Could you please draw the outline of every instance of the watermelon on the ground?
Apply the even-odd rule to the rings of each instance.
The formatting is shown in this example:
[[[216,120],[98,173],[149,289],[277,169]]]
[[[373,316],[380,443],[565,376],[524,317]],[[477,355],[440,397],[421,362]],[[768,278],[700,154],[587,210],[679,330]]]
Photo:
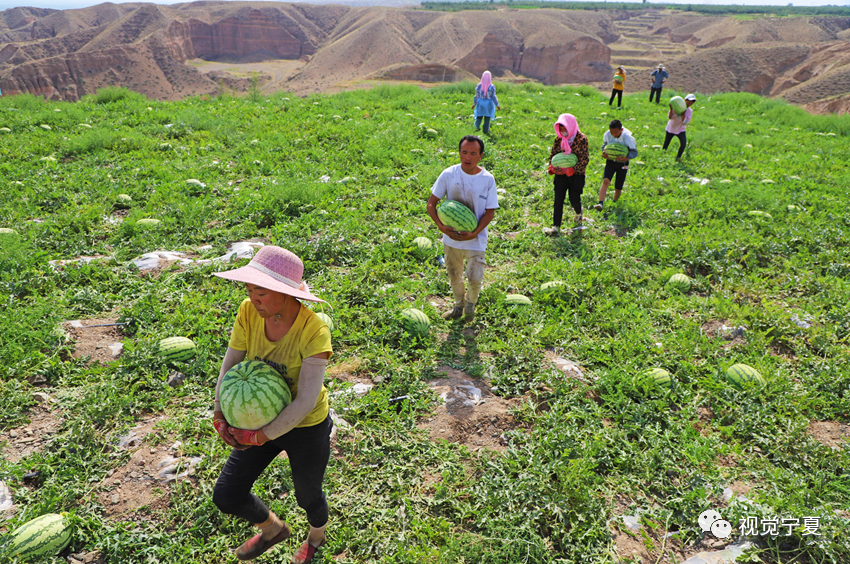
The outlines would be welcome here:
[[[787,211],[793,213],[805,211],[800,206],[789,204],[787,207]]]
[[[144,218],[136,221],[135,226],[144,229],[154,227],[160,223],[160,220],[152,218]]]
[[[676,273],[671,276],[668,282],[669,285],[679,291],[684,293],[689,291],[693,280],[686,275],[682,273]]]
[[[547,282],[540,286],[540,292],[545,294],[552,293],[564,290],[566,287],[566,282],[558,280],[553,281]]]
[[[72,529],[66,518],[60,514],[50,513],[36,518],[28,522],[17,529],[11,534],[7,552],[12,558],[16,558],[23,562],[49,556],[54,556],[64,549],[70,542],[72,534]]]
[[[669,103],[670,108],[677,114],[682,115],[687,109],[687,105],[685,101],[682,97],[678,96],[674,96],[670,98]]]
[[[225,374],[220,387],[219,396],[223,414],[230,426],[242,429],[257,430],[272,422],[291,401],[291,392],[288,385],[279,372],[264,362],[256,360],[242,361],[234,366]]]
[[[425,131],[425,135],[428,137],[433,138],[437,138],[439,134],[437,131],[431,128],[427,128]]]
[[[17,231],[13,229],[9,228],[0,228],[0,235],[16,235]]]
[[[726,379],[735,386],[740,389],[752,384],[761,385],[765,383],[764,379],[758,371],[747,365],[738,363],[731,366],[725,371]]]
[[[158,355],[163,359],[169,362],[184,361],[194,357],[196,351],[196,347],[193,341],[185,337],[177,336],[163,339],[158,343]]]
[[[561,152],[553,156],[551,160],[552,166],[562,168],[567,168],[574,167],[577,163],[577,159],[576,155],[572,153],[568,154]]]
[[[425,237],[418,237],[413,240],[414,249],[414,253],[420,258],[425,258],[431,254],[433,250],[433,243],[429,238]]]
[[[521,305],[525,306],[528,305],[532,305],[531,299],[524,295],[520,294],[507,294],[505,298],[505,303],[509,305]]]
[[[11,129],[6,127],[2,127],[1,129],[0,127],[0,133],[11,133]]]
[[[604,150],[607,154],[610,159],[614,159],[618,157],[623,157],[628,156],[629,151],[628,147],[624,144],[617,142],[612,142],[607,144],[606,143]]]
[[[405,331],[413,335],[417,335],[421,336],[426,334],[430,328],[430,321],[425,313],[418,309],[414,308],[409,308],[401,311],[402,325]]]
[[[118,194],[115,199],[114,204],[113,202],[113,207],[117,209],[126,209],[130,207],[132,202],[132,197],[126,194]]]
[[[749,212],[748,213],[749,216],[767,220],[772,218],[771,214],[770,213],[759,210],[753,210]]]
[[[334,330],[334,324],[332,318],[328,315],[322,312],[317,312],[316,314],[328,327],[331,332],[335,331]]]
[[[191,178],[186,180],[186,184],[197,188],[204,188],[206,185],[198,179]]]
[[[661,368],[654,367],[644,372],[641,376],[646,379],[652,381],[655,385],[670,388],[673,384],[672,378],[669,372]]]
[[[447,200],[437,208],[437,213],[438,217],[443,224],[452,228],[458,231],[471,232],[475,231],[478,225],[478,220],[473,212],[465,205],[457,201]]]
[[[40,127],[45,130],[48,131],[52,130],[52,129],[49,125],[45,124],[41,124]]]

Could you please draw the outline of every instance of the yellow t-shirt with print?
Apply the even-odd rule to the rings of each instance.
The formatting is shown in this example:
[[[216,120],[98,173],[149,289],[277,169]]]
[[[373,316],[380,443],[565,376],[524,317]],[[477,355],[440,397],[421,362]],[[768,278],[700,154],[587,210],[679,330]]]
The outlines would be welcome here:
[[[241,351],[246,351],[246,360],[260,360],[275,368],[288,383],[293,400],[297,397],[299,376],[303,359],[325,352],[332,352],[330,333],[328,326],[312,311],[302,305],[294,323],[285,336],[276,342],[272,342],[266,337],[263,318],[259,315],[249,299],[245,299],[240,305],[229,343],[229,347]],[[315,408],[295,427],[307,427],[319,424],[328,416],[329,411],[327,391],[323,384]]]

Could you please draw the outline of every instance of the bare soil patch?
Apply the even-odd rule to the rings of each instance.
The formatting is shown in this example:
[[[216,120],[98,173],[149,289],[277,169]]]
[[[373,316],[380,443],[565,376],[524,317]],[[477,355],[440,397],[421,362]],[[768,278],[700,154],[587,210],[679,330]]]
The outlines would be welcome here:
[[[825,446],[835,449],[845,448],[850,440],[850,425],[835,421],[810,421],[808,430],[810,435]]]
[[[100,362],[107,363],[115,359],[118,355],[116,351],[120,352],[120,343],[125,336],[122,326],[111,325],[119,322],[114,318],[95,318],[82,320],[65,322],[61,325],[76,345],[72,357],[77,358],[90,357],[90,363]]]
[[[446,378],[429,381],[430,389],[444,401],[437,407],[433,416],[420,421],[418,428],[428,430],[431,440],[442,439],[464,445],[473,450],[488,449],[501,452],[507,449],[508,439],[505,433],[521,426],[508,412],[515,400],[506,400],[492,394],[488,381],[470,377],[462,371],[446,366],[440,366],[436,370],[446,373]]]
[[[97,487],[96,496],[103,505],[106,518],[114,520],[155,521],[157,515],[170,506],[169,488],[168,484],[173,478],[174,474],[166,474],[166,469],[174,458],[180,458],[179,445],[169,436],[163,437],[154,427],[164,419],[158,416],[140,422],[132,431],[127,434],[119,447],[131,451],[130,457],[125,464],[110,471],[105,479]],[[182,467],[178,466],[178,472],[188,468],[185,461]],[[185,478],[195,481],[191,476]]]
[[[51,441],[53,436],[59,429],[61,425],[61,411],[49,402],[36,406],[27,414],[30,420],[29,424],[0,432],[0,454],[9,462],[17,462],[33,454],[42,450],[45,445]]]

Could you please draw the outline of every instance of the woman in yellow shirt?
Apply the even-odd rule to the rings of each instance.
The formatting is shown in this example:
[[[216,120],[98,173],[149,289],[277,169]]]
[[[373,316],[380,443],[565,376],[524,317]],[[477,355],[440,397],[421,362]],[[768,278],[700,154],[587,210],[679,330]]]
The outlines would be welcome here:
[[[618,109],[622,108],[622,98],[626,74],[625,68],[621,64],[618,68],[613,78],[613,87],[611,97],[609,101],[609,106],[612,105],[615,95],[618,97]]]
[[[213,501],[222,512],[244,518],[262,531],[241,545],[235,553],[240,560],[252,560],[291,535],[288,525],[271,511],[251,490],[253,484],[271,462],[283,451],[287,452],[297,504],[306,511],[310,529],[307,539],[293,557],[292,564],[307,564],[325,541],[325,528],[328,518],[328,506],[322,484],[330,453],[330,434],[332,427],[326,390],[323,385],[325,368],[332,351],[329,328],[311,310],[301,305],[300,300],[321,302],[302,281],[303,263],[296,255],[281,247],[265,246],[258,251],[247,266],[214,275],[227,279],[245,283],[249,297],[240,304],[218,380],[213,424],[223,441],[233,448],[215,485]],[[226,421],[219,402],[221,382],[229,369],[246,359],[263,361],[278,371],[289,386],[293,400],[272,422],[257,431],[232,428]]]

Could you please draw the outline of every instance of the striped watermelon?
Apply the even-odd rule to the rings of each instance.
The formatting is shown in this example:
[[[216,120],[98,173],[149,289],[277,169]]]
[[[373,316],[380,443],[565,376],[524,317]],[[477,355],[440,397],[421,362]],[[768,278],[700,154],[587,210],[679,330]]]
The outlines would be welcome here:
[[[545,283],[540,286],[540,292],[545,294],[558,292],[566,289],[566,283],[560,280],[556,280]]]
[[[170,337],[160,341],[158,345],[158,355],[163,359],[169,362],[184,361],[194,357],[196,351],[196,347],[194,343],[191,339],[184,337]]]
[[[767,220],[772,219],[772,215],[766,212],[759,210],[753,210],[747,213],[748,217],[749,216]]]
[[[645,371],[642,375],[643,378],[653,381],[655,385],[671,388],[673,384],[672,378],[668,371],[657,367]]]
[[[521,294],[508,294],[505,298],[505,303],[509,305],[519,305],[528,306],[532,305],[532,301],[528,297]]]
[[[0,228],[0,235],[17,235],[17,231],[13,229],[9,228]]]
[[[618,84],[623,82],[623,76],[619,74],[615,74],[613,78],[614,82],[618,83]]]
[[[624,144],[616,142],[612,142],[605,145],[604,150],[608,155],[609,159],[614,159],[618,157],[623,157],[628,156],[629,151],[628,147]]]
[[[692,281],[687,275],[680,273],[676,273],[671,276],[668,282],[668,285],[677,290],[683,293],[689,292],[692,282]]]
[[[136,221],[135,226],[142,229],[145,229],[157,226],[160,222],[160,220],[151,218],[144,218]]]
[[[551,160],[552,166],[562,168],[567,168],[574,167],[577,163],[577,158],[575,154],[567,154],[560,152],[553,156]]]
[[[66,519],[60,514],[51,513],[35,518],[17,529],[11,535],[7,551],[11,557],[26,561],[48,556],[54,556],[64,549],[70,542],[72,534],[72,530]]]
[[[402,325],[405,331],[413,335],[417,335],[421,336],[426,334],[430,328],[430,321],[425,313],[418,309],[414,308],[410,308],[401,311]]]
[[[734,364],[727,369],[726,374],[726,379],[735,386],[740,389],[752,384],[763,385],[765,381],[759,372],[747,365],[743,364]]]
[[[425,237],[418,237],[413,240],[414,250],[414,254],[420,258],[425,258],[431,254],[433,249],[433,243],[429,238]]]
[[[334,332],[334,324],[332,318],[328,315],[322,312],[316,312],[316,316],[324,322],[329,328],[330,332]]]
[[[678,96],[672,96],[669,101],[669,106],[675,113],[680,115],[684,113],[687,109],[687,105],[685,101],[682,97]]]
[[[463,204],[459,202],[450,200],[446,200],[437,210],[438,217],[443,224],[452,228],[458,231],[469,232],[474,232],[478,225],[478,220],[473,212]]]
[[[225,375],[222,381],[219,395],[223,414],[230,425],[239,429],[257,430],[274,420],[277,416],[291,401],[291,392],[286,382],[276,370],[262,361],[252,360],[242,362],[232,367]]]

